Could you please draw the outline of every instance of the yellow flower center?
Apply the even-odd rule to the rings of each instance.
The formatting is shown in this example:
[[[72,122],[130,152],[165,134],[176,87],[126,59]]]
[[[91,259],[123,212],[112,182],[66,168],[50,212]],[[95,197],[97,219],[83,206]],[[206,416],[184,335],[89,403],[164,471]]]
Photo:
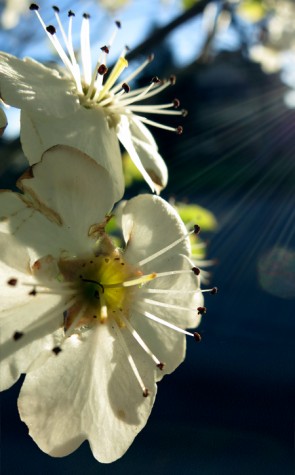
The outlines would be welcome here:
[[[65,321],[65,328],[69,327],[74,321],[78,313],[83,312],[78,322],[75,322],[75,326],[87,325],[91,325],[95,322],[104,323],[107,318],[113,317],[121,327],[123,324],[119,314],[124,313],[124,317],[128,317],[130,299],[140,284],[140,277],[142,273],[125,262],[118,251],[114,250],[111,254],[95,256],[88,259],[82,259],[60,260],[58,265],[60,270],[63,281],[72,282],[77,285],[77,303],[68,310]],[[134,281],[135,285],[129,286],[125,284],[130,281]],[[139,284],[135,284],[139,278]]]

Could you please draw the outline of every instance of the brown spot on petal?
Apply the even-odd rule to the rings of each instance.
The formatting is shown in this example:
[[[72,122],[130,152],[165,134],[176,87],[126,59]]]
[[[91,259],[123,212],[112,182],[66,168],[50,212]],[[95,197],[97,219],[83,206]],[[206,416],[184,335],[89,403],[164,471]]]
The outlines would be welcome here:
[[[122,409],[118,409],[117,414],[117,415],[119,419],[124,421],[125,419],[126,421],[126,414],[124,410]]]

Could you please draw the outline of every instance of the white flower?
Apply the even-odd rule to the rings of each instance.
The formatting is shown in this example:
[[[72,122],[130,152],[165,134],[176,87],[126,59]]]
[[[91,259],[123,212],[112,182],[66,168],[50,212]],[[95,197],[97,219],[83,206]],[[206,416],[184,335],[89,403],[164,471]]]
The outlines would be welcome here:
[[[137,102],[150,98],[175,82],[174,78],[164,82],[155,77],[147,87],[131,90],[128,83],[142,71],[151,61],[151,56],[135,71],[128,76],[123,83],[118,81],[121,74],[128,65],[124,50],[111,72],[106,75],[108,69],[106,65],[108,53],[120,23],[116,23],[116,29],[107,46],[102,46],[94,69],[92,72],[89,32],[89,15],[83,15],[81,31],[81,68],[77,61],[72,42],[72,26],[74,13],[70,10],[68,30],[66,34],[61,22],[58,7],[53,7],[64,48],[59,40],[56,28],[51,25],[46,27],[39,13],[39,7],[34,4],[30,7],[36,14],[49,39],[59,55],[65,67],[57,69],[48,68],[31,59],[20,60],[8,54],[0,53],[0,88],[1,96],[5,102],[21,109],[21,137],[23,149],[31,164],[37,163],[43,152],[55,145],[67,145],[77,148],[111,171],[118,190],[123,191],[123,180],[121,159],[117,137],[123,145],[153,191],[159,192],[166,185],[168,177],[167,169],[151,133],[144,124],[148,124],[181,133],[182,127],[173,128],[153,121],[139,114],[144,113],[175,115],[184,115],[185,111],[175,110],[180,106],[177,98],[168,104],[156,105],[137,105]]]
[[[149,195],[140,195],[126,203],[119,219],[125,243],[124,251],[115,247],[105,232],[106,214],[112,206],[112,198],[108,192],[110,177],[105,170],[79,151],[64,146],[51,149],[17,182],[23,194],[6,191],[1,192],[0,254],[1,302],[0,322],[1,348],[1,388],[6,389],[23,373],[27,373],[19,398],[19,409],[22,420],[28,425],[30,434],[42,450],[54,456],[63,456],[75,450],[87,438],[94,455],[101,462],[111,462],[121,456],[147,421],[156,395],[156,382],[176,368],[185,359],[185,335],[200,337],[184,329],[198,325],[204,309],[198,269],[191,266],[189,234],[175,210],[160,197]]]

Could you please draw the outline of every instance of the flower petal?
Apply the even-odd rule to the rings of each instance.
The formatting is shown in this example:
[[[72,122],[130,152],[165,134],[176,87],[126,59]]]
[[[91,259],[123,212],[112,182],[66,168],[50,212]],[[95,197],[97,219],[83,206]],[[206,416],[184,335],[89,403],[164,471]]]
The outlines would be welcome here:
[[[34,285],[35,281],[29,271],[29,256],[25,248],[12,236],[0,233],[0,275],[1,297],[0,324],[0,338],[1,342],[0,351],[1,356],[0,375],[0,386],[1,390],[9,388],[17,380],[21,373],[26,371],[33,362],[45,348],[49,349],[53,348],[52,337],[47,336],[62,323],[62,312],[54,319],[45,319],[42,326],[42,319],[45,313],[54,309],[61,300],[60,296],[44,294],[31,295],[30,292]],[[39,322],[34,331],[34,339],[32,343],[32,331],[24,334],[18,339],[14,337],[16,331],[20,336],[33,322]]]
[[[91,227],[103,222],[107,213],[113,208],[114,198],[111,191],[111,178],[105,169],[95,163],[95,161],[79,151],[65,146],[56,146],[44,153],[41,163],[32,166],[33,178],[24,178],[19,181],[22,190],[33,197],[33,207],[41,210],[44,215],[51,219],[51,215],[55,214],[57,222],[75,239],[81,242],[81,247],[86,243]]]
[[[0,109],[0,137],[2,136],[4,132],[7,125],[7,118],[5,113],[1,107]]]
[[[79,336],[74,335],[67,340],[62,351],[56,358],[52,357],[42,368],[31,373],[27,376],[22,388],[19,400],[19,408],[21,419],[28,425],[30,434],[42,450],[54,456],[63,456],[73,452],[87,437],[95,458],[102,462],[111,462],[122,456],[146,422],[153,404],[155,391],[152,372],[148,377],[151,393],[148,397],[144,398],[136,380],[128,364],[126,356],[114,336],[114,330],[109,325],[100,325]]]
[[[135,117],[129,118],[121,115],[121,120],[118,126],[118,137],[130,156],[132,160],[152,190],[158,193],[167,185],[168,177],[168,172],[164,161],[157,151],[157,147],[151,135],[143,124],[137,121]],[[148,132],[143,134],[143,130]]]
[[[175,209],[168,203],[160,197],[148,195],[140,195],[126,202],[122,215],[122,228],[124,239],[127,245],[125,256],[126,260],[132,264],[135,264],[171,244],[178,239],[187,235],[186,229]],[[145,270],[149,271],[153,268],[155,272],[159,270],[164,270],[161,264],[162,259],[168,260],[176,254],[190,255],[190,244],[188,236],[180,243],[157,258],[153,260],[151,266],[147,262]]]
[[[71,92],[74,87],[72,81],[65,78],[61,78],[57,70],[46,67],[36,61],[29,58],[21,60],[7,53],[0,52],[0,94],[3,101],[12,106],[19,108],[25,108],[29,112],[39,111],[50,116],[62,117],[66,114],[71,114],[79,107],[79,103],[77,99]]]
[[[22,110],[21,117],[21,140],[24,152],[28,159],[31,165],[37,163],[44,152],[54,146],[59,145],[65,145],[73,147],[87,155],[108,171],[112,178],[109,184],[109,193],[113,195],[114,201],[118,201],[122,197],[124,190],[124,179],[122,167],[122,161],[118,141],[115,130],[109,126],[107,119],[103,111],[99,109],[86,109],[81,106],[78,110],[63,118],[54,117],[42,115],[38,113],[27,113],[26,109]]]

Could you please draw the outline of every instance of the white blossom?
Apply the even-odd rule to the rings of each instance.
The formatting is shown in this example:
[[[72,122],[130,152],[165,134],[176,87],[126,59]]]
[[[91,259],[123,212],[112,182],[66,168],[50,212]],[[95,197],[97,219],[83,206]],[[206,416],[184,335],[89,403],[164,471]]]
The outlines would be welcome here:
[[[141,195],[126,202],[118,218],[125,244],[123,250],[115,247],[105,230],[114,199],[109,190],[111,178],[106,170],[85,154],[66,146],[51,148],[17,183],[22,193],[7,191],[1,192],[0,253],[1,304],[0,320],[1,349],[1,389],[6,389],[16,381],[21,373],[26,373],[18,404],[21,418],[28,425],[30,434],[43,451],[53,456],[63,456],[75,450],[87,438],[95,458],[103,462],[110,462],[122,456],[147,421],[156,395],[156,382],[176,368],[184,360],[187,334],[199,341],[199,335],[184,329],[197,326],[204,311],[199,269],[192,267],[189,234],[175,209],[156,195]],[[196,225],[193,232],[199,233]]]
[[[67,145],[77,148],[111,171],[118,194],[122,195],[123,183],[122,167],[118,139],[123,145],[153,191],[159,192],[167,185],[168,174],[166,166],[158,151],[157,144],[145,124],[152,125],[176,132],[181,133],[182,127],[170,127],[147,118],[145,114],[185,115],[186,111],[178,110],[179,100],[175,99],[166,104],[156,105],[137,104],[159,93],[176,81],[174,77],[162,82],[154,76],[148,86],[132,90],[128,84],[152,61],[152,55],[120,83],[119,78],[128,65],[125,48],[110,73],[107,67],[107,57],[120,24],[116,21],[116,29],[108,44],[101,46],[99,57],[93,70],[90,43],[90,24],[89,15],[83,14],[81,32],[80,65],[73,47],[72,36],[72,26],[75,15],[71,10],[68,14],[68,32],[63,27],[57,7],[53,7],[56,18],[57,28],[52,25],[46,26],[39,12],[39,7],[32,3],[31,8],[36,14],[43,28],[65,67],[47,67],[29,58],[22,60],[5,53],[0,53],[0,88],[1,96],[6,103],[21,109],[21,140],[24,151],[31,165],[38,162],[43,152],[55,145]]]

